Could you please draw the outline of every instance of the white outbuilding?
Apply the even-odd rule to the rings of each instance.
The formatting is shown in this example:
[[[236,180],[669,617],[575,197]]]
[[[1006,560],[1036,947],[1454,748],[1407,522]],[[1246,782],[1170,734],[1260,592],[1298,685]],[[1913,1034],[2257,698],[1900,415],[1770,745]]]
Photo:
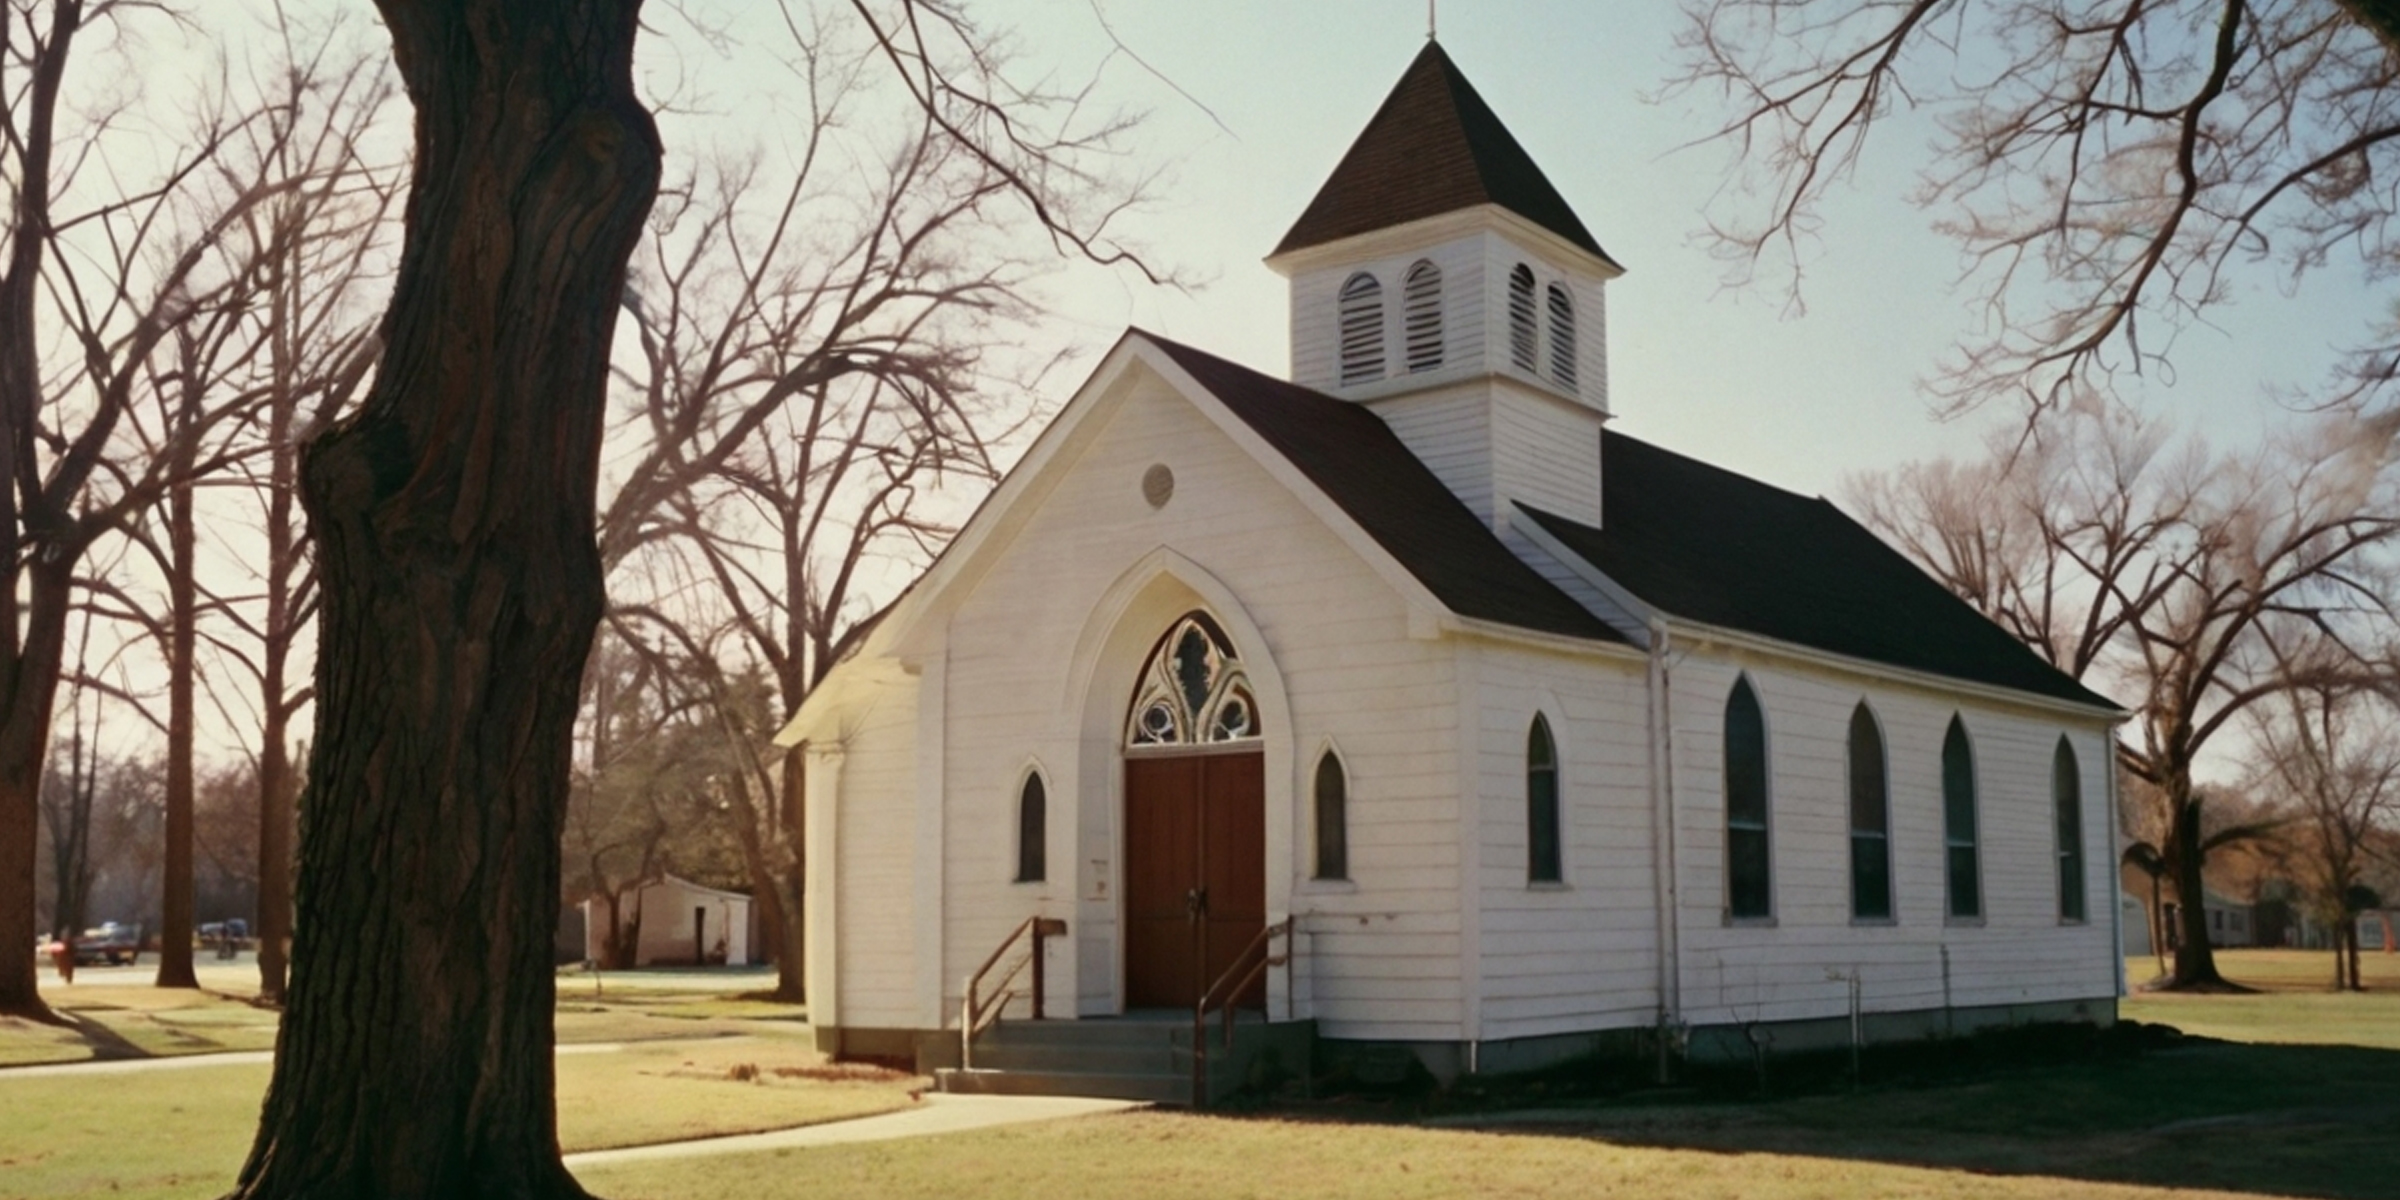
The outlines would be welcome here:
[[[1292,380],[1278,379],[1139,330],[1126,333],[931,568],[801,708],[780,739],[807,747],[808,985],[819,1039],[835,1052],[1016,1069],[1018,1087],[1180,1096],[1196,1005],[1230,996],[1251,1026],[1304,1032],[1316,1065],[1370,1074],[1411,1058],[1437,1075],[1534,1067],[1590,1052],[1747,1059],[1763,1036],[1782,1051],[2032,1021],[2111,1022],[2120,989],[2109,739],[2123,713],[1993,626],[1835,508],[1608,429],[1606,286],[1622,272],[1437,44],[1427,46],[1267,263],[1291,281]],[[1135,1044],[1150,1017],[1171,1067],[1077,1066],[1062,1046]],[[948,1076],[948,1086],[1006,1086],[1006,1069]]]

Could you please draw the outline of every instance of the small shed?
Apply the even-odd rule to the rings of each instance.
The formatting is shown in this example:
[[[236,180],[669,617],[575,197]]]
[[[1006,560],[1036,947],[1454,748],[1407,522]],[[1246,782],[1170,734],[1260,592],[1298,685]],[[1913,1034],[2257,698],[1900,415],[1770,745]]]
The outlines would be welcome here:
[[[666,874],[641,886],[631,907],[639,915],[640,933],[635,954],[635,966],[702,965],[751,965],[751,897]],[[604,905],[597,899],[583,901],[586,959],[597,961],[605,957],[602,942],[608,924]]]

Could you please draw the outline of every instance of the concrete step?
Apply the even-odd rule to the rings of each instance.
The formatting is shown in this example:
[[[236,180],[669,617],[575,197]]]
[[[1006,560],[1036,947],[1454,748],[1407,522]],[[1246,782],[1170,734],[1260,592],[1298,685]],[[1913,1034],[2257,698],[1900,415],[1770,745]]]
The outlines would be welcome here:
[[[1191,1060],[1190,1050],[1181,1045],[1168,1045],[1163,1039],[1137,1045],[1106,1042],[1089,1045],[1035,1044],[979,1039],[974,1049],[974,1066],[978,1069],[1017,1070],[1055,1070],[1076,1072],[1133,1074],[1188,1071]]]

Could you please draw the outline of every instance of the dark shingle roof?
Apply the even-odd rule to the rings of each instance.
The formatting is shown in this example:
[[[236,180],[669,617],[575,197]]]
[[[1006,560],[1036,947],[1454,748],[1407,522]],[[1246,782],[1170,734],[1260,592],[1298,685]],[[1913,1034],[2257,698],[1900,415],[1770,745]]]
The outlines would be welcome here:
[[[1621,435],[1603,435],[1603,529],[1519,505],[1562,544],[1645,602],[1671,615],[1844,655],[2083,704],[2117,707],[2046,662],[1828,502],[1794,494]]]
[[[1267,375],[1154,335],[1142,333],[1297,468],[1455,614],[1543,632],[1620,643],[1627,640],[1516,557],[1370,410]]]
[[[1277,254],[1491,202],[1518,214],[1613,264],[1560,194],[1441,49],[1429,41],[1276,250]]]

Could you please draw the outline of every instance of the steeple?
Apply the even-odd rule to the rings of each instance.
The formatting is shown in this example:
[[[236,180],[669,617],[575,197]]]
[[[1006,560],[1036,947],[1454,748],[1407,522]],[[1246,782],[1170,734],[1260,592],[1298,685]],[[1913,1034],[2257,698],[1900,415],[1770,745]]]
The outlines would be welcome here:
[[[1616,267],[1560,194],[1436,42],[1429,41],[1274,252],[1273,257],[1359,234],[1486,204],[1508,210]]]
[[[1461,500],[1505,535],[1516,500],[1594,525],[1600,520],[1600,429],[1608,414],[1604,284],[1623,272],[1437,43],[1429,40],[1267,262],[1291,281],[1292,381],[1371,407]]]

